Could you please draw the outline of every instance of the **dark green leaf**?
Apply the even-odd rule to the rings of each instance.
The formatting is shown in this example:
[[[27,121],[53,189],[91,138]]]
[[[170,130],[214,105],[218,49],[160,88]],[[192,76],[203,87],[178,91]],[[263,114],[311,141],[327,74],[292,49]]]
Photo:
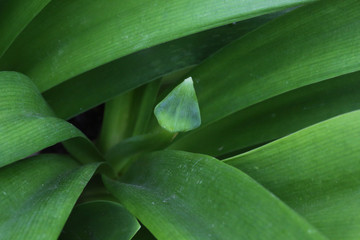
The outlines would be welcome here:
[[[56,240],[61,231],[70,212],[80,194],[99,164],[92,164],[79,167],[75,161],[69,157],[58,155],[39,155],[28,159],[24,160],[2,168],[0,170],[0,239],[52,240]]]
[[[27,74],[36,84],[40,91],[44,91],[70,78],[108,62],[137,51],[168,41],[197,32],[282,9],[308,2],[313,0],[275,0],[271,1],[253,0],[229,0],[225,1],[211,0],[177,0],[172,1],[154,0],[150,1],[146,0],[131,1],[117,0],[105,1],[71,0],[54,0],[42,11],[22,33],[8,50],[0,63],[1,69],[18,71]]]
[[[124,207],[117,203],[109,201],[95,201],[91,202],[87,202],[76,206],[73,210],[64,228],[60,239],[69,240],[127,240],[131,239],[139,229],[140,226],[135,217],[130,214]]]
[[[84,73],[50,89],[44,93],[44,97],[59,117],[68,118],[84,111],[96,105],[104,102],[122,93],[126,92],[179,69],[183,69],[197,64],[220,48],[264,23],[284,13],[280,12],[281,13],[271,14],[205,31],[155,46],[129,55]],[[62,98],[62,102],[57,100]]]
[[[203,126],[218,120],[247,107],[288,91],[307,85],[345,74],[360,70],[360,56],[357,51],[360,47],[360,5],[357,0],[342,1],[332,0],[330,1],[320,1],[297,9],[280,17],[248,34],[224,48],[208,59],[188,74],[193,78],[201,112]]]
[[[24,0],[1,0],[0,3],[0,58],[7,49],[18,35],[30,22],[51,0],[30,0],[32,1]]]
[[[328,120],[305,129],[257,149],[224,161],[240,169],[255,179],[275,194],[331,239],[354,240],[360,238],[360,206],[359,202],[360,194],[360,150],[359,146],[360,138],[360,111],[355,111]]]
[[[72,142],[72,147],[70,151],[83,162],[101,161],[102,158],[90,142],[79,130],[69,123],[61,119],[55,117],[52,112],[31,80],[24,75],[14,72],[0,72],[0,84],[1,88],[0,95],[0,152],[1,156],[0,163],[0,167],[21,159],[56,143],[68,140]]]
[[[200,239],[287,239],[326,239],[310,225],[270,193],[242,172],[211,157],[204,155],[173,151],[163,151],[154,153],[141,157],[139,161],[132,165],[130,169],[120,181],[104,178],[107,187],[120,201],[133,214],[159,239]]]
[[[171,146],[172,149],[177,149],[207,154],[215,156],[230,153],[233,151],[240,150],[280,138],[303,128],[335,116],[344,113],[355,110],[360,109],[360,72],[356,72],[325,81],[300,88],[283,94],[257,104],[231,115],[200,130],[182,137],[178,136],[175,141]]]

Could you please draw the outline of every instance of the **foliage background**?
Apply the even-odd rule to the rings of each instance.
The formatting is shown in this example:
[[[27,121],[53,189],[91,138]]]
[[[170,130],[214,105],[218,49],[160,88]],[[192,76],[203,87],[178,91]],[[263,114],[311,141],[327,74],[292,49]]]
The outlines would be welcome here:
[[[281,0],[268,1],[254,0],[198,0],[148,1],[114,0],[100,1],[78,0],[1,0],[0,8],[0,239],[296,239],[360,239],[359,172],[359,93],[360,6],[356,0],[341,1]],[[195,130],[175,134],[162,130],[153,114],[154,107],[177,85],[190,75],[193,80],[201,115],[201,126]],[[104,103],[105,107],[101,131],[95,142],[66,120]],[[41,150],[60,142],[66,147],[66,154],[38,154]]]

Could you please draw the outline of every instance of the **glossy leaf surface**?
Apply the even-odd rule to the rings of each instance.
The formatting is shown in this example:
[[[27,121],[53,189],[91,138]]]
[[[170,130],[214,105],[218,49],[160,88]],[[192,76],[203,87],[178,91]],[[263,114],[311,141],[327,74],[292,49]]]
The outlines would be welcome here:
[[[301,129],[341,114],[355,110],[360,109],[360,72],[356,72],[314,84],[313,84],[288,92],[254,105],[229,116],[206,127],[182,137],[178,136],[170,148],[207,154],[214,156],[218,156],[247,148],[268,142],[287,135]]]
[[[111,61],[140,50],[197,32],[297,5],[312,1],[310,0],[275,0],[270,2],[259,0],[230,0],[226,1],[208,0],[201,0],[197,1],[187,0],[166,1],[158,0],[149,1],[145,0],[133,1],[112,0],[108,2],[80,0],[76,1],[70,0],[53,0],[32,22],[17,39],[0,62],[0,69],[18,71],[30,76],[42,92],[72,77]],[[36,38],[31,45],[26,43]]]
[[[68,157],[59,155],[39,155],[28,159],[15,163],[0,169],[0,239],[7,239],[48,240],[56,240],[61,231],[70,212],[81,192],[97,168],[98,164],[85,165],[80,167],[74,160]]]
[[[356,53],[360,46],[360,21],[360,6],[356,0],[348,1],[320,1],[297,9],[280,17],[248,34],[227,46],[205,61],[188,74],[193,77],[202,116],[202,127],[245,108],[275,96],[294,89],[345,74],[360,70],[360,55]]]
[[[210,55],[225,45],[259,26],[264,23],[284,13],[280,12],[266,15],[209,30],[164,43],[126,56],[79,75],[54,87],[44,92],[44,97],[60,118],[68,118],[115,97],[120,94],[133,89],[174,71],[198,64]],[[87,86],[85,91],[83,85]],[[61,103],[58,99],[62,99]]]
[[[173,151],[162,151],[140,157],[140,160],[133,164],[130,169],[119,182],[105,177],[105,185],[120,201],[127,209],[131,212],[159,239],[279,239],[326,239],[310,225],[270,193],[242,172],[215,159],[204,155]]]
[[[295,210],[331,239],[359,239],[360,235],[360,205],[358,200],[360,196],[360,150],[358,144],[360,140],[360,111],[354,111],[317,124],[257,149],[229,159],[225,162],[240,169],[255,179]]]
[[[55,117],[51,110],[43,99],[40,93],[30,79],[24,75],[14,72],[0,72],[0,83],[1,87],[0,96],[0,152],[1,156],[0,163],[0,167],[28,156],[47,147],[63,141],[69,140],[72,144],[72,153],[83,161],[101,161],[101,157],[84,135],[79,130],[69,123],[61,119]]]

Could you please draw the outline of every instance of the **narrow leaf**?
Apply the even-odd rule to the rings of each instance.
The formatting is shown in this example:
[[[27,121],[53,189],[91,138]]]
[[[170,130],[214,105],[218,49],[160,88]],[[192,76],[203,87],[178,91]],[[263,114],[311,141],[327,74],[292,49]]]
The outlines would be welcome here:
[[[355,111],[331,119],[302,130],[291,135],[259,148],[241,155],[228,159],[225,162],[240,169],[255,179],[285,202],[331,239],[355,240],[360,238],[360,206],[359,202],[360,194],[360,149],[358,145],[360,138],[360,111]]]
[[[69,123],[61,119],[55,117],[38,90],[31,80],[22,74],[14,72],[0,72],[0,85],[2,88],[0,92],[0,167],[21,159],[56,143],[68,140],[72,142],[74,151],[70,151],[83,162],[101,161],[102,158],[90,142],[79,130]],[[78,149],[74,149],[77,145]],[[85,153],[86,157],[82,157]]]
[[[263,16],[201,32],[139,51],[84,73],[60,84],[44,92],[44,97],[59,117],[67,119],[77,114],[85,111],[116,96],[131,90],[144,84],[148,83],[174,71],[198,64],[203,60],[225,45],[254,29],[266,22],[284,13],[282,12]],[[62,102],[57,100],[62,98]]]
[[[202,126],[209,124],[245,108],[285,92],[304,86],[322,81],[338,76],[360,70],[360,55],[356,53],[360,46],[360,5],[357,0],[342,1],[337,0],[321,1],[294,10],[280,17],[248,34],[224,48],[195,68],[188,74],[193,77],[202,116]]]
[[[284,204],[249,177],[240,171],[221,162],[209,156],[175,151],[161,151],[144,156],[133,165],[120,181],[114,180],[104,177],[105,185],[120,201],[127,209],[131,212],[159,239],[237,239],[325,239],[321,234]]]
[[[184,136],[179,135],[170,148],[175,149],[201,153],[217,156],[230,153],[234,151],[241,150],[271,141],[330,118],[341,114],[355,110],[360,109],[360,72],[356,72],[315,84],[309,85],[283,94],[257,104],[233,114],[202,129]]]
[[[114,0],[108,2],[81,0],[76,1],[68,0],[54,0],[39,14],[17,39],[0,62],[1,70],[12,70],[21,72],[32,78],[40,90],[44,91],[66,80],[103,64],[140,50],[194,33],[215,27],[302,4],[313,0],[275,0],[271,1],[255,0],[230,0],[226,1],[210,0],[181,0],[171,1],[155,0],[151,1],[145,0],[132,1]]]

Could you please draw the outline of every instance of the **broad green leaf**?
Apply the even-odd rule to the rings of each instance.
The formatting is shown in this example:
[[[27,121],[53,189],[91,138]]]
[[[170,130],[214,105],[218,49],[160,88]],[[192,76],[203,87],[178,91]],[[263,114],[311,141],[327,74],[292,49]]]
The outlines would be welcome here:
[[[119,199],[121,203],[143,223],[159,240],[166,239],[210,239],[321,239],[325,239],[319,232],[251,178],[240,171],[209,156],[175,151],[161,151],[144,156],[130,168],[120,180],[114,180],[104,177],[105,186]]]
[[[52,240],[56,240],[62,229],[78,197],[98,166],[98,164],[91,164],[80,167],[74,160],[68,157],[59,155],[39,155],[7,166],[0,169],[0,239]]]
[[[338,76],[360,70],[360,56],[357,52],[360,47],[360,5],[357,0],[342,1],[337,0],[321,1],[294,10],[266,24],[227,46],[205,61],[187,75],[193,78],[201,112],[202,120],[202,127],[252,105],[291,90]]]
[[[240,169],[259,182],[309,221],[330,239],[356,240],[360,238],[360,205],[359,201],[360,195],[360,150],[359,146],[360,138],[360,111],[354,111],[317,124],[254,150],[226,160],[225,163],[232,165]]]
[[[120,94],[133,89],[174,71],[198,64],[207,57],[212,54],[220,48],[264,23],[284,13],[283,11],[279,13],[266,15],[198,33],[165,43],[129,55],[84,73],[44,92],[44,97],[60,118],[69,118],[90,108],[96,105],[104,102]],[[87,86],[86,90],[82,86]],[[57,100],[62,98],[62,102]]]
[[[303,128],[338,115],[355,110],[360,109],[360,72],[356,72],[332,79],[293,90],[265,101],[259,103],[229,116],[219,121],[209,125],[199,131],[195,131],[183,137],[178,136],[170,148],[207,154],[214,156],[218,156],[240,150],[280,138]]]
[[[2,70],[12,70],[24,73],[34,81],[40,90],[44,91],[66,80],[103,64],[140,50],[194,33],[219,26],[313,1],[314,0],[275,0],[271,1],[253,0],[230,0],[226,1],[210,0],[177,0],[171,1],[155,0],[151,1],[145,0],[132,1],[116,0],[104,1],[72,0],[53,0],[32,22],[22,33],[8,50],[0,64]]]
[[[71,240],[90,240],[94,239],[101,240],[131,240],[135,233],[139,230],[140,226],[135,217],[130,214],[125,208],[116,202],[106,201],[94,201],[88,202],[76,206],[73,210],[64,228],[61,237],[58,239]]]
[[[170,92],[155,108],[154,113],[161,127],[172,133],[181,132],[186,132],[194,129],[200,126],[201,122],[200,112],[198,102],[197,100],[192,78],[190,77],[186,79]]]
[[[79,130],[69,123],[61,119],[55,117],[52,112],[31,80],[24,75],[14,72],[0,72],[0,84],[1,88],[0,95],[0,167],[21,159],[56,143],[68,140],[72,142],[72,153],[82,161],[88,162],[101,159],[99,154],[89,141]]]
[[[49,0],[34,0],[30,1],[24,0],[1,0],[0,3],[0,58],[7,49],[18,35],[38,13],[51,1]]]

